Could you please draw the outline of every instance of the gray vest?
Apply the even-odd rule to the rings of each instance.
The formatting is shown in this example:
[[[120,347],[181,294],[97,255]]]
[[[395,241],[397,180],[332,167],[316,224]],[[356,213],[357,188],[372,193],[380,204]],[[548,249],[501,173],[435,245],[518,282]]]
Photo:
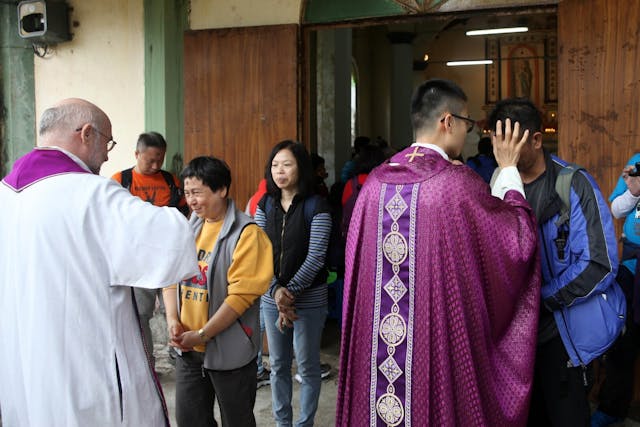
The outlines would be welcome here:
[[[259,322],[259,297],[233,324],[212,339],[207,342],[204,363],[205,369],[218,370],[232,370],[244,366],[256,358],[258,349],[260,329]],[[228,206],[223,225],[215,244],[208,269],[208,281],[207,285],[209,296],[208,318],[212,317],[222,304],[228,295],[227,273],[232,261],[232,256],[243,229],[248,225],[254,223],[251,218],[236,209],[235,204],[232,200],[228,198]],[[192,214],[189,221],[196,237],[199,233],[203,224],[203,220]],[[177,298],[180,305],[180,286]]]

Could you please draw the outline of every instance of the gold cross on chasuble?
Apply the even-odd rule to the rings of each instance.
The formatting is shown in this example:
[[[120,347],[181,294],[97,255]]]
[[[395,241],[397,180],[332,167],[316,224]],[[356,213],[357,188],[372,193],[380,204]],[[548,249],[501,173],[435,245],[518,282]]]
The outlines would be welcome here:
[[[420,147],[416,146],[413,152],[405,155],[405,157],[409,157],[409,162],[411,162],[413,161],[415,157],[423,157],[424,155],[423,153],[419,153],[418,151]]]

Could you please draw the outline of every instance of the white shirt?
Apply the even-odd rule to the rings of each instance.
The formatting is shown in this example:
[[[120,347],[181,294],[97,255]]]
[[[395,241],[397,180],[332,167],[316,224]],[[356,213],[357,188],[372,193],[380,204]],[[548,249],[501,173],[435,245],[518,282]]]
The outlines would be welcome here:
[[[624,193],[614,199],[611,204],[611,209],[612,213],[615,218],[623,218],[627,216],[637,206],[640,201],[640,196],[633,196],[629,190],[627,189]]]
[[[156,207],[133,196],[113,180],[89,173],[67,173],[43,179],[17,193],[0,183],[0,206],[4,207],[0,229],[0,401],[3,424],[9,426],[164,426],[163,408],[143,348],[129,285],[147,288],[159,288],[192,276],[198,271],[194,238],[186,220],[176,209]]]

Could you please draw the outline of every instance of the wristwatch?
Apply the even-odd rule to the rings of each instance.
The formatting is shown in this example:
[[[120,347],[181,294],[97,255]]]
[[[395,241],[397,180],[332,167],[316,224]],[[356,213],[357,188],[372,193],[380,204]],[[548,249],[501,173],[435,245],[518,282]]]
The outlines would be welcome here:
[[[205,333],[203,328],[202,328],[198,330],[198,334],[204,343],[205,342],[209,339],[207,338],[209,338]]]

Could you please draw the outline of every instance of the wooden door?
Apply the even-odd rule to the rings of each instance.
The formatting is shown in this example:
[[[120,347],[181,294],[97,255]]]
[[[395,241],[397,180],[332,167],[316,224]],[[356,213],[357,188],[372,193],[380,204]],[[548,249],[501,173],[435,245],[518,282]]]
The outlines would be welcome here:
[[[196,31],[185,33],[184,66],[184,101],[185,163],[196,156],[211,155],[222,159],[229,164],[232,174],[231,196],[242,211],[264,175],[264,168],[272,147],[282,139],[298,139],[297,102],[298,73],[297,56],[297,25],[281,25],[275,26]]]
[[[605,196],[609,196],[625,164],[633,153],[640,151],[639,127],[640,121],[640,63],[640,2],[623,0],[562,0],[558,6],[558,22],[559,156],[585,166],[596,178]]]
[[[640,2],[623,0],[562,0],[558,7],[558,29],[559,149],[560,157],[583,165],[595,176],[605,197],[610,195],[624,166],[632,154],[640,151],[639,127],[640,123],[640,68]],[[637,358],[633,399],[636,405],[640,402],[640,359]],[[622,223],[620,219],[616,223],[616,231],[620,236]]]

